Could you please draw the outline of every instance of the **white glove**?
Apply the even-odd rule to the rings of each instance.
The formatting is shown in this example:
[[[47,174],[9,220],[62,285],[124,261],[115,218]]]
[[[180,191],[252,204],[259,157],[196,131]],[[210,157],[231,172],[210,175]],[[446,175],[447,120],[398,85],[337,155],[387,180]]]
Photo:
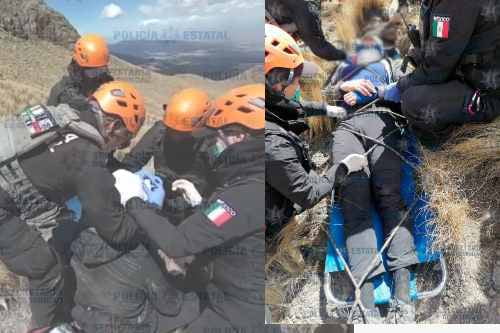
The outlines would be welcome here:
[[[368,161],[365,155],[357,154],[351,154],[341,161],[341,164],[343,164],[347,167],[348,171],[348,174],[359,171],[363,170],[368,174],[366,175],[370,176],[370,171],[368,165]]]
[[[129,200],[134,197],[138,197],[147,202],[147,195],[144,189],[143,181],[141,177],[133,173],[126,170],[121,169],[114,172],[113,175],[115,178],[115,187],[120,194],[121,199],[121,203],[124,207]]]
[[[165,266],[165,269],[170,273],[174,275],[186,275],[187,266],[190,264],[194,261],[194,256],[190,256],[181,258],[174,259],[167,256],[163,251],[159,250],[158,249],[158,253],[161,258],[164,262]]]
[[[347,114],[347,112],[344,108],[335,106],[327,105],[327,116],[331,118],[343,119],[346,118]]]
[[[194,184],[185,179],[181,179],[173,182],[172,187],[172,191],[181,191],[183,197],[192,207],[196,207],[202,203],[202,198],[200,194],[196,188],[195,188]]]

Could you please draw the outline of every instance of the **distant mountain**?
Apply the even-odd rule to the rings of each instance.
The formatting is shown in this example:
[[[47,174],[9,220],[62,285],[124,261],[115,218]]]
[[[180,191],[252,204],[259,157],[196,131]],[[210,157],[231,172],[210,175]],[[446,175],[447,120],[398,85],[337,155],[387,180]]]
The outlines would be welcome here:
[[[237,76],[263,62],[263,45],[240,44],[219,42],[197,42],[173,40],[131,40],[109,45],[112,54],[126,61],[144,68],[167,75],[188,74],[194,74],[217,81],[229,79]]]
[[[77,30],[72,26],[64,16],[48,7],[42,0],[0,0],[0,31],[3,31],[12,36],[24,39],[35,39],[46,40],[66,48],[71,48],[74,43],[79,37]]]

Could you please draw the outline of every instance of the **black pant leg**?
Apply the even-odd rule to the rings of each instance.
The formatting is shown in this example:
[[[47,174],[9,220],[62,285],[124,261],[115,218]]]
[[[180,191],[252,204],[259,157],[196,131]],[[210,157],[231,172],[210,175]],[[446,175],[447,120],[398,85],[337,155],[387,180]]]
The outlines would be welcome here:
[[[32,326],[37,327],[43,327],[51,325],[57,317],[62,299],[63,282],[61,266],[55,254],[38,232],[16,216],[12,215],[4,210],[0,208],[0,260],[6,265],[9,270],[18,275],[29,278],[30,300],[32,315]]]
[[[355,278],[359,281],[368,267],[369,263],[377,252],[377,242],[375,233],[373,228],[371,212],[371,205],[372,199],[370,185],[370,177],[363,171],[349,174],[344,181],[340,184],[340,188],[336,189],[340,204],[342,208],[344,220],[344,229],[346,240],[346,245],[349,258],[349,264]],[[367,151],[360,139],[353,134],[340,128],[335,133],[332,149],[332,156],[335,164],[340,164],[343,159],[352,153],[363,154]],[[371,272],[370,277],[381,273],[385,270],[380,262]],[[346,122],[346,126],[355,127],[354,119]]]

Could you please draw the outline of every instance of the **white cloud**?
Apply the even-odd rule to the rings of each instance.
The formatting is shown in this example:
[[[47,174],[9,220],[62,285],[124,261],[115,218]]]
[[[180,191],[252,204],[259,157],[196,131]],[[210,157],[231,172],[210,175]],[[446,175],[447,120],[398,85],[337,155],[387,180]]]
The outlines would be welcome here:
[[[153,6],[149,5],[140,5],[138,9],[141,13],[147,16],[154,14],[154,10]]]
[[[145,27],[151,25],[158,24],[162,23],[162,20],[155,18],[153,19],[148,19],[141,22],[140,25]]]
[[[195,15],[202,17],[217,16],[221,13],[226,13],[243,9],[253,9],[264,10],[264,0],[243,1],[241,0],[156,0],[151,3],[144,3],[139,5],[138,8],[139,12],[147,17],[157,17],[160,15],[163,17],[174,17],[179,18],[183,17],[187,19],[192,16]]]
[[[262,31],[255,29],[255,24],[261,24],[262,13],[265,6],[265,0],[254,0],[250,1],[240,0],[143,0],[137,2],[136,9],[141,18],[139,20],[140,27],[150,29],[163,29],[170,26],[179,31],[206,31],[218,30],[223,31],[231,31],[231,38],[238,40],[249,40],[262,42]]]
[[[116,18],[125,14],[121,7],[113,3],[109,4],[103,8],[101,15],[102,18],[112,19]]]

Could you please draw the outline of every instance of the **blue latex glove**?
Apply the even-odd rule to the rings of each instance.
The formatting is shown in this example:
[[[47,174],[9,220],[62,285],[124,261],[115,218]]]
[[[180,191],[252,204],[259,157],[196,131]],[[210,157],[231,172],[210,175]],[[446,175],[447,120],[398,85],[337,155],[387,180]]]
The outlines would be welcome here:
[[[156,206],[161,209],[162,209],[166,194],[164,188],[162,179],[150,171],[143,169],[135,173],[143,179],[144,185],[144,189],[148,198],[147,202]]]
[[[377,92],[369,96],[366,96],[357,91],[355,91],[356,99],[356,106],[360,106],[365,105],[375,100],[378,96]]]
[[[66,202],[66,206],[69,210],[73,212],[74,220],[78,222],[81,218],[82,214],[82,210],[81,203],[78,197],[74,196],[76,197],[74,197],[70,199]]]
[[[396,103],[400,103],[401,101],[401,96],[400,91],[397,85],[397,83],[392,83],[385,87],[383,98],[384,100]]]

